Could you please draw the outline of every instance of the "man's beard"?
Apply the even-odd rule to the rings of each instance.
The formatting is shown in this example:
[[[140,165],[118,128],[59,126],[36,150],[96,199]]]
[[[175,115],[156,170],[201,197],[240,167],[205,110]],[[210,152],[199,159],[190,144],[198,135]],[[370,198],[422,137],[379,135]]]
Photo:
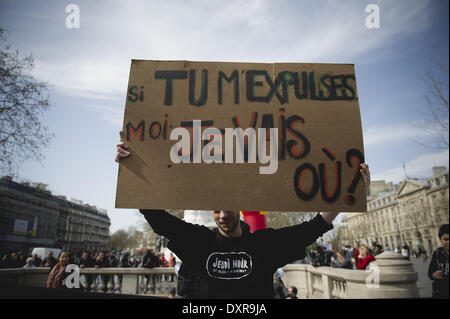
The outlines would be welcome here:
[[[228,229],[227,226],[225,229],[219,222],[217,225],[221,230],[228,234],[233,232],[237,227],[240,221],[241,220],[239,220],[235,221],[232,225],[231,228]]]

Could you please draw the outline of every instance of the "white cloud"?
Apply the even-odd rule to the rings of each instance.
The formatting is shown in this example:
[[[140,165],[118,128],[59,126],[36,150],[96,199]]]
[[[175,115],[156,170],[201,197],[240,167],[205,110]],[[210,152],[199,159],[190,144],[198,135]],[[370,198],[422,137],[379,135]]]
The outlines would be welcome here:
[[[432,174],[432,167],[437,166],[444,166],[449,167],[449,149],[443,151],[435,153],[424,154],[417,157],[405,163],[406,171],[409,177],[419,177],[417,178],[430,177]],[[372,180],[382,180],[391,181],[397,183],[405,179],[405,172],[403,168],[403,164],[397,166],[382,172],[372,174]]]
[[[374,126],[364,130],[364,145],[367,147],[372,147],[382,145],[390,145],[395,144],[401,142],[405,143],[408,142],[417,143],[414,141],[425,141],[434,138],[434,134],[433,131],[423,129],[417,126],[405,124],[394,124],[387,126]]]
[[[106,60],[98,61],[94,59],[82,59],[78,58],[63,59],[58,61],[36,61],[36,66],[34,73],[39,79],[49,82],[58,92],[68,96],[72,96],[111,101],[126,95],[130,61],[124,60]]]
[[[112,2],[107,6],[81,5],[81,26],[79,35],[72,37],[66,35],[57,41],[32,45],[46,48],[48,55],[37,58],[35,74],[41,79],[50,82],[60,94],[70,97],[79,97],[117,105],[118,109],[112,112],[94,106],[102,118],[116,127],[122,126],[123,107],[122,102],[126,94],[131,58],[141,59],[262,62],[356,62],[359,56],[366,54],[375,60],[389,53],[388,45],[426,29],[429,22],[429,1],[407,1],[402,2],[380,1],[381,29],[371,31],[365,27],[365,4],[357,1],[345,6],[339,1],[329,1],[325,4],[314,2],[286,2],[282,4],[265,0],[250,1],[237,0],[233,1],[148,2],[144,1]],[[424,132],[405,126],[394,130],[398,133],[394,137],[385,129],[373,128],[365,132],[365,141],[368,146],[396,140],[400,141],[410,137],[423,137]],[[71,51],[78,54],[66,54]]]
[[[113,96],[124,94],[127,83],[131,58],[172,60],[177,59],[220,61],[267,62],[355,62],[360,55],[369,53],[374,59],[380,57],[387,45],[421,31],[428,26],[430,18],[429,1],[405,1],[401,2],[379,1],[381,20],[381,29],[370,30],[365,27],[365,4],[356,1],[349,5],[343,6],[341,1],[328,1],[326,5],[315,2],[290,2],[282,4],[270,1],[237,1],[146,2],[140,1],[112,2],[107,6],[82,6],[79,42],[72,37],[38,45],[48,46],[52,56],[51,60],[37,60],[36,74],[41,78],[49,81],[66,94],[109,99]],[[69,56],[66,52],[81,52]]]

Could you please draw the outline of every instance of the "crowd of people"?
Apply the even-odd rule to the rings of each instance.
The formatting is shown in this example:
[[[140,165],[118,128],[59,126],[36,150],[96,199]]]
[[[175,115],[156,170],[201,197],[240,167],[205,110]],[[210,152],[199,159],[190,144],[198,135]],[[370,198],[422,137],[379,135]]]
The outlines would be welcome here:
[[[145,268],[168,267],[175,267],[177,263],[176,257],[171,253],[167,261],[163,253],[157,253],[151,249],[145,249],[140,253],[133,255],[127,252],[119,252],[111,251],[107,252],[85,251],[79,254],[62,251],[56,259],[51,250],[43,260],[37,255],[26,255],[21,251],[4,254],[0,262],[0,268],[22,268],[49,267],[50,271],[46,286],[50,288],[59,288],[64,286],[64,281],[67,275],[65,269],[68,264],[75,264],[82,268],[96,268],[115,267],[126,268],[141,267]],[[294,262],[301,264],[310,264],[315,267],[324,266],[338,268],[364,270],[368,268],[371,262],[376,261],[376,256],[384,252],[393,250],[388,246],[384,247],[376,242],[370,247],[356,242],[354,247],[346,246],[339,250],[328,250],[326,246],[319,246],[309,251],[304,259]],[[448,298],[448,223],[439,229],[439,236],[442,245],[432,254],[428,274],[429,278],[434,281],[433,286],[433,294],[442,295],[442,290]],[[395,247],[394,252],[402,255],[404,259],[422,258],[425,262],[428,258],[427,253],[423,246],[419,246],[416,250],[409,247],[406,242],[402,247]],[[297,290],[295,287],[285,288],[281,280],[282,275],[278,277],[280,286],[276,280],[274,283],[276,295],[283,296],[283,298],[296,299]],[[89,287],[92,282],[92,276],[87,276]],[[282,292],[282,288],[287,291]]]
[[[25,255],[22,251],[12,252],[9,254],[4,254],[0,262],[0,268],[26,268],[49,267],[50,271],[46,285],[47,288],[61,288],[65,286],[65,280],[69,273],[65,271],[68,264],[73,264],[77,265],[81,268],[105,268],[109,267],[132,268],[142,267],[145,268],[170,267],[175,267],[177,261],[175,256],[171,253],[167,261],[163,253],[156,253],[151,249],[145,249],[140,253],[131,256],[129,252],[119,252],[111,251],[107,252],[87,251],[81,253],[61,252],[56,258],[52,251],[48,251],[47,256],[42,259],[37,254],[33,255]],[[94,279],[93,275],[87,275],[86,278],[88,286],[88,291]],[[108,275],[104,275],[102,280],[108,281]]]
[[[172,253],[167,260],[163,253],[157,253],[151,249],[144,249],[143,252],[132,255],[128,252],[119,252],[111,251],[107,252],[87,251],[78,253],[64,252],[67,256],[68,260],[68,264],[75,264],[80,266],[80,268],[89,267],[99,268],[112,267],[130,268],[137,267],[151,268],[160,267],[174,267],[176,263],[176,258]],[[46,258],[42,259],[36,254],[32,255],[30,254],[26,255],[21,251],[15,251],[3,255],[0,261],[0,268],[22,268],[45,267],[53,268],[58,262],[59,256],[54,256],[52,251],[48,251]]]
[[[338,250],[336,249],[330,250],[325,246],[318,246],[314,249],[310,250],[305,259],[297,261],[296,263],[306,264],[310,264],[316,267],[323,266],[338,268],[363,270],[368,269],[370,263],[376,260],[376,256],[386,251],[392,251],[392,248],[387,244],[385,248],[382,244],[374,243],[370,247],[367,245],[361,245],[356,241],[354,247],[346,246]],[[406,260],[410,260],[411,256],[415,258],[422,258],[425,262],[427,259],[427,253],[423,246],[418,246],[417,250],[413,249],[411,250],[408,244],[404,242],[404,245],[395,248],[395,252],[402,255]]]
[[[383,252],[383,249],[381,245],[376,245],[370,249],[367,245],[360,245],[357,241],[354,247],[347,246],[338,250],[336,249],[330,250],[325,246],[318,246],[314,249],[310,250],[305,258],[295,262],[301,264],[310,264],[315,267],[323,266],[336,268],[366,270],[370,263],[376,260],[375,256]]]

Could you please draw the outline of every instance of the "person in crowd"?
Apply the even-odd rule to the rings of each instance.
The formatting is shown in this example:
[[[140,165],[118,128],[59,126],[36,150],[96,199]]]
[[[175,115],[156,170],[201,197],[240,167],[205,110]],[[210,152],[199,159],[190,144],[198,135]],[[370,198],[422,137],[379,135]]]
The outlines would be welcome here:
[[[65,286],[65,280],[69,274],[65,271],[67,266],[69,263],[69,257],[67,253],[65,252],[61,252],[56,264],[55,265],[51,270],[48,276],[47,282],[46,283],[46,287],[49,288],[64,288]]]
[[[91,257],[89,253],[90,252],[84,251],[82,254],[78,264],[80,268],[80,269],[85,268],[90,268],[94,267],[94,261]],[[86,287],[89,292],[93,281],[93,275],[91,274],[85,274],[87,275],[83,275],[86,281]]]
[[[115,255],[111,250],[108,254],[108,267],[117,267],[118,265],[118,261]]]
[[[449,299],[449,224],[445,224],[440,227],[438,234],[441,243],[441,247],[439,247],[433,252],[428,269],[428,277],[433,280],[432,289],[432,294],[433,298],[442,299]]]
[[[33,265],[35,265],[35,267],[40,267],[42,263],[42,259],[36,254],[34,254],[32,259],[33,261]]]
[[[10,256],[10,258],[6,259],[5,266],[5,268],[22,268],[24,265],[19,258],[18,254],[16,252],[12,252]]]
[[[97,268],[105,268],[109,267],[109,263],[107,258],[105,257],[105,253],[103,252],[99,252],[99,253],[96,260],[95,259],[94,267]],[[107,285],[110,277],[106,274],[104,274],[100,276],[101,280],[102,279],[104,287],[104,291],[108,290],[107,289]],[[97,281],[99,280],[99,276],[98,278],[97,276]]]
[[[405,242],[401,250],[401,253],[404,258],[404,259],[409,260],[410,260],[410,249],[407,243]]]
[[[285,299],[289,296],[289,292],[281,278],[284,276],[284,271],[280,268],[276,270],[276,271],[273,275],[273,299]]]
[[[159,261],[157,258],[153,253],[150,249],[145,249],[144,254],[142,258],[142,267],[147,268],[151,268],[158,267],[159,265]],[[156,258],[156,260],[155,261],[155,256]]]
[[[287,298],[285,299],[298,299],[297,294],[297,288],[294,286],[290,286],[288,289],[288,294],[289,294]]]
[[[166,259],[165,258],[164,253],[160,253],[159,256],[159,267],[162,268],[168,267],[168,263]]]
[[[33,268],[37,267],[33,264],[33,259],[34,258],[31,257],[27,258],[26,263],[23,267],[24,268]]]
[[[176,258],[172,252],[171,251],[170,256],[168,262],[168,267],[173,268],[174,268],[177,262]],[[174,275],[173,273],[170,277],[170,281],[173,282],[174,282]]]
[[[359,241],[356,241],[354,246],[352,250],[352,256],[354,263],[356,270],[357,268],[357,261],[359,254],[359,243],[360,245]]]
[[[422,258],[424,262],[428,260],[427,251],[422,245]]]
[[[386,251],[392,251],[391,246],[390,248],[389,244],[386,244]]]
[[[119,260],[118,267],[123,268],[129,268],[130,266],[129,253],[127,252],[125,252],[120,258]]]
[[[84,251],[82,254],[78,264],[80,268],[90,268],[94,267],[94,260],[93,260],[88,252]]]
[[[337,256],[336,258],[332,258],[332,267],[337,268],[352,269],[353,267],[351,260],[347,259],[346,256],[345,250],[339,250],[341,251],[337,252]]]
[[[0,260],[0,269],[7,268],[7,264],[8,260],[9,259],[8,254],[3,254],[3,256]]]
[[[173,267],[175,266],[176,262],[176,258],[173,254],[171,251],[168,263],[168,267],[174,268]]]
[[[53,252],[52,251],[48,251],[47,256],[42,262],[41,266],[46,267],[50,267],[51,270],[58,262],[58,260],[53,256]]]
[[[101,251],[98,255],[98,256],[95,261],[94,266],[96,268],[105,268],[109,266],[107,259],[105,258],[105,254],[102,252]]]
[[[396,254],[401,254],[401,250],[400,246],[397,246],[394,251]]]
[[[360,270],[365,270],[371,262],[376,260],[370,252],[368,247],[365,245],[361,245],[359,249],[359,254],[357,260],[357,269]]]
[[[377,245],[376,243],[375,248],[374,256],[376,256],[382,253],[383,253],[383,249],[382,245],[378,244]]]
[[[352,257],[352,250],[351,246],[346,246],[345,251],[346,255],[346,259],[348,259],[351,263]]]
[[[318,260],[319,266],[325,266],[330,267],[331,265],[331,261],[332,255],[330,251],[329,252],[325,246],[323,246],[319,248],[319,256]]]
[[[18,251],[17,254],[19,261],[20,267],[23,267],[26,263],[26,258],[22,251]]]
[[[167,298],[172,299],[176,298],[176,289],[173,287],[171,287],[168,292],[168,294]]]
[[[121,268],[130,268],[131,266],[130,260],[130,256],[129,252],[124,252],[120,257],[118,263],[118,267]],[[117,277],[117,279],[120,284],[120,286],[122,286],[123,276],[124,275],[120,274]]]
[[[419,246],[418,248],[419,256],[423,258],[422,259],[424,262],[427,261],[427,252],[423,246]]]
[[[311,264],[313,267],[317,267],[319,266],[318,255],[317,251],[315,250],[311,250],[310,252],[310,256]]]

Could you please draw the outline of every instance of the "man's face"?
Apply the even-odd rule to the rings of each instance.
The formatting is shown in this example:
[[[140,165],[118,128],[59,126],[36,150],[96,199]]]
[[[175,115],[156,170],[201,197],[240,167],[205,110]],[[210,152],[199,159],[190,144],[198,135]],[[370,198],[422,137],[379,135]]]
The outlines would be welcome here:
[[[82,259],[87,259],[88,255],[87,253],[83,253],[82,255]]]
[[[440,240],[443,247],[447,250],[449,250],[449,234],[445,234],[441,236]]]
[[[212,211],[211,214],[220,230],[221,230],[225,233],[229,234],[233,232],[239,224],[240,220],[240,217],[239,212],[229,211],[224,211],[220,210],[222,211]]]

